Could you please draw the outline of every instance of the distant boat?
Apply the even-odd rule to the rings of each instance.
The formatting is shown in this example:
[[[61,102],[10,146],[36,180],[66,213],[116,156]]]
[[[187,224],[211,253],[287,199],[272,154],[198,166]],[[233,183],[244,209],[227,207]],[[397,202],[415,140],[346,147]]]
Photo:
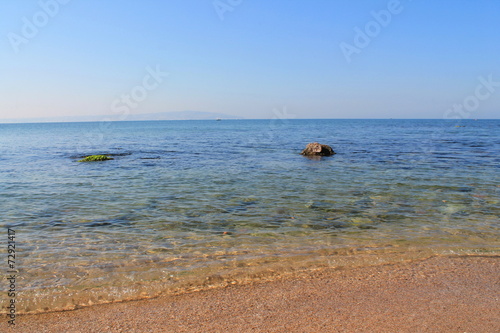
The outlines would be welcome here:
[[[217,118],[216,121],[221,121],[222,119],[221,118]]]

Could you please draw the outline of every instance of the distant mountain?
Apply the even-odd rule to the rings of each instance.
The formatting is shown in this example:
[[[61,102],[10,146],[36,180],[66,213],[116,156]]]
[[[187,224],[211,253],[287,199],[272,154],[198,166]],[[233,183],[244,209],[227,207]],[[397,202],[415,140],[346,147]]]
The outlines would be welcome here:
[[[14,119],[0,119],[0,123],[21,123],[44,122],[83,122],[108,121],[137,121],[160,120],[205,120],[228,119],[242,119],[242,117],[238,117],[221,113],[194,111],[182,111],[178,112],[162,112],[142,114],[114,115],[77,116],[49,117]]]
[[[238,117],[221,113],[217,113],[196,111],[183,111],[179,112],[163,112],[143,114],[130,115],[124,120],[134,120],[132,121],[141,120],[204,120],[227,119],[243,119],[240,117]]]

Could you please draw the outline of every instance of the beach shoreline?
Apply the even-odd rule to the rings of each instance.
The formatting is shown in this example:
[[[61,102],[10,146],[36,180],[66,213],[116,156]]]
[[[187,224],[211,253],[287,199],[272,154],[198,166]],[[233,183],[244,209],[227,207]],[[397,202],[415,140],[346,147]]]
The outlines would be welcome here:
[[[499,256],[437,256],[413,262],[338,269],[327,268],[305,272],[301,276],[245,285],[236,285],[228,287],[137,301],[98,305],[73,311],[18,316],[13,331],[32,332],[366,332],[396,331],[401,332],[489,332],[500,331],[500,273]],[[5,316],[0,326],[2,332],[8,326]]]

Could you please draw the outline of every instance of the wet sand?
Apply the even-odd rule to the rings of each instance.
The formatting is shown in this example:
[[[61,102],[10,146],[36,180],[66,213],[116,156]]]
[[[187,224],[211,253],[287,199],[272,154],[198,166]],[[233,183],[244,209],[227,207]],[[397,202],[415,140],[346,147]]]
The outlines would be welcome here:
[[[234,286],[175,296],[167,296],[149,300],[95,306],[74,311],[36,315],[18,316],[16,328],[10,331],[27,332],[476,332],[500,332],[500,257],[435,257],[417,262],[349,269],[325,269],[311,272],[299,277],[249,285]],[[0,331],[7,331],[5,316],[0,325]]]

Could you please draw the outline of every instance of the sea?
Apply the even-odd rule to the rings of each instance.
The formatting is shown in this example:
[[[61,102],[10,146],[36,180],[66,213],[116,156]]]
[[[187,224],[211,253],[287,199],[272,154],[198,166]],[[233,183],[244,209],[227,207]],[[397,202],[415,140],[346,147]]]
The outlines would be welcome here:
[[[270,120],[231,120],[0,124],[0,242],[4,259],[0,265],[4,277],[15,275],[17,313],[35,313],[76,309],[97,304],[142,299],[233,285],[253,283],[302,274],[311,270],[336,269],[405,262],[436,256],[463,255],[499,255],[500,248],[500,120],[302,119],[274,119]],[[332,156],[311,158],[300,155],[301,151],[310,142],[329,144],[337,154]],[[106,153],[112,160],[96,162],[79,162],[84,156]],[[6,313],[9,297],[2,297],[2,311]]]

